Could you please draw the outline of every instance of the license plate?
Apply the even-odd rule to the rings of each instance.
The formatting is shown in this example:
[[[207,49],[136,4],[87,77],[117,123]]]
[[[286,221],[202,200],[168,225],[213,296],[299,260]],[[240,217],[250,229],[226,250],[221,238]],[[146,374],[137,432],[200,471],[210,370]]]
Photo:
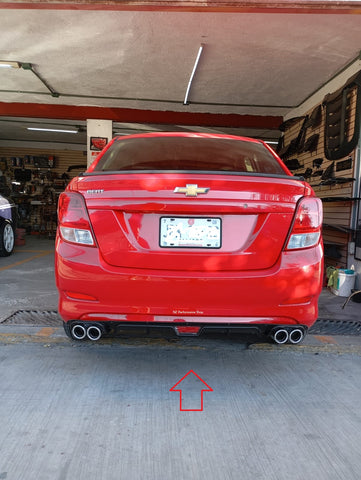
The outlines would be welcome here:
[[[162,217],[160,220],[160,246],[163,247],[214,248],[221,248],[221,218],[170,217]]]

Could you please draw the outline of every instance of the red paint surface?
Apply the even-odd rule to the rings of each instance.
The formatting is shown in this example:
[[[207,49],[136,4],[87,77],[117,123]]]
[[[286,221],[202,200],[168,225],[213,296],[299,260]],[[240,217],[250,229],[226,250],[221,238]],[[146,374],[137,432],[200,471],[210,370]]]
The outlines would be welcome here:
[[[317,304],[322,285],[323,265],[323,251],[321,240],[315,246],[296,250],[285,249],[290,233],[312,232],[321,229],[314,209],[313,192],[308,184],[291,176],[278,178],[237,175],[197,173],[136,173],[90,175],[73,180],[66,190],[76,199],[82,200],[68,211],[64,202],[61,198],[60,221],[62,225],[90,230],[95,242],[93,246],[81,245],[66,241],[58,234],[56,244],[56,279],[59,292],[59,312],[64,321],[77,320],[81,321],[171,323],[187,322],[187,326],[219,324],[246,325],[252,324],[273,325],[300,325],[311,326],[317,318]],[[163,215],[192,217],[201,216],[222,218],[222,247],[216,250],[193,248],[160,248],[159,243],[159,221]],[[173,193],[176,186],[194,184],[211,188],[207,194],[192,198]],[[75,300],[74,293],[88,295],[99,301]],[[296,211],[302,214],[302,223],[299,218],[294,221]]]

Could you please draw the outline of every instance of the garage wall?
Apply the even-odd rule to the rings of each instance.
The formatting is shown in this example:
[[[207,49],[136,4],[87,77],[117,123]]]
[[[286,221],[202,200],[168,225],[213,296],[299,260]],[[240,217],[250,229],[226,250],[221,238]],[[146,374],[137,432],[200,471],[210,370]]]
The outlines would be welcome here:
[[[73,165],[82,164],[86,165],[87,161],[87,153],[82,151],[67,150],[39,149],[4,147],[0,147],[0,157],[6,157],[8,161],[8,166],[12,165],[10,159],[13,157],[18,157],[23,158],[26,156],[55,156],[55,166],[52,170],[60,175],[67,171],[68,167]],[[75,176],[79,171],[68,172],[71,177]],[[36,168],[30,165],[26,165],[26,168]]]
[[[284,124],[285,128],[283,140],[284,144],[279,153],[294,175],[304,176],[313,188],[317,196],[322,199],[324,211],[323,237],[325,245],[325,260],[326,266],[333,266],[347,268],[351,260],[349,252],[352,248],[355,232],[351,227],[353,213],[357,207],[356,181],[351,179],[356,179],[358,169],[357,165],[356,150],[351,151],[348,155],[335,161],[327,159],[325,153],[325,119],[326,113],[323,103],[317,103],[300,117],[290,119]],[[299,137],[306,116],[310,117],[318,111],[319,115],[316,122],[304,130],[303,147],[291,152],[286,148]],[[348,109],[347,138],[352,138],[355,126],[356,104],[356,97],[355,92],[350,92],[350,105]],[[318,135],[318,139],[309,150],[305,149],[309,140]],[[327,179],[326,175],[328,167],[333,170]],[[295,168],[295,160],[299,162],[299,167]]]
[[[57,222],[56,213],[58,197],[65,188],[70,179],[86,169],[87,157],[86,152],[66,150],[39,149],[0,147],[0,168],[3,173],[0,186],[3,193],[12,197],[18,206],[19,216],[19,227],[26,229],[27,233],[35,235],[45,235],[51,237],[55,237]],[[14,183],[16,178],[24,169],[31,172],[31,178]],[[83,167],[68,171],[69,167],[77,165]]]

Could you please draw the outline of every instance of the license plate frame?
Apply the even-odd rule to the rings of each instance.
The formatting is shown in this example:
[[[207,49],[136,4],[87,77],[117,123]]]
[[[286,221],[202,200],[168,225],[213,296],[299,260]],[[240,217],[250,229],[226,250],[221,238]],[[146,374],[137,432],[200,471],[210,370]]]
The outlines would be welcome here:
[[[168,216],[160,218],[159,231],[159,246],[162,248],[196,248],[204,250],[211,249],[220,249],[222,246],[222,219],[218,217],[193,217]]]

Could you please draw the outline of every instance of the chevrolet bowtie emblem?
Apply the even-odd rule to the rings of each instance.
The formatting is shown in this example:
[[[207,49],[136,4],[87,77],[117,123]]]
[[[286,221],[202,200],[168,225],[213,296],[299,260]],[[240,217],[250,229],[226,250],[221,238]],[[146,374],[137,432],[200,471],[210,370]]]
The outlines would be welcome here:
[[[200,194],[206,194],[211,189],[207,188],[199,188],[198,185],[194,184],[187,184],[186,187],[177,187],[174,189],[174,193],[180,193],[184,194],[189,197],[197,197],[199,193]]]

